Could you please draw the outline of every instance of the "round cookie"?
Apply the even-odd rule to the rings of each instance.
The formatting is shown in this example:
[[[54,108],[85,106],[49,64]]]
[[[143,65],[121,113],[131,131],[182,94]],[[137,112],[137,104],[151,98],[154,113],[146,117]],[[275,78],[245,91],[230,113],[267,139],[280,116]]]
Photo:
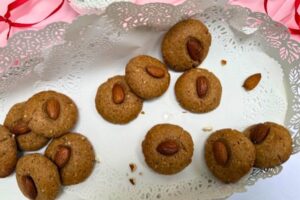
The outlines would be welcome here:
[[[11,133],[10,133],[8,129],[1,125],[0,126],[0,178],[3,178],[8,176],[14,171],[16,163],[17,163],[17,149],[15,140]]]
[[[193,141],[189,133],[182,128],[176,125],[168,124],[160,124],[151,128],[148,132],[142,144],[142,150],[147,164],[151,168],[158,173],[168,175],[175,174],[181,171],[191,163],[194,149]]]
[[[187,19],[176,24],[168,31],[164,37],[162,44],[162,52],[163,58],[166,64],[171,68],[176,71],[184,71],[200,65],[207,55],[211,44],[211,36],[207,28],[201,21],[193,19]]]
[[[265,123],[253,125],[248,128],[244,131],[245,135],[253,142],[256,150],[256,158],[254,166],[261,168],[269,168],[277,166],[283,163],[288,160],[292,152],[292,139],[290,134],[288,130],[284,127],[278,124],[270,122],[265,122]]]
[[[56,163],[59,169],[62,183],[64,185],[70,185],[77,184],[84,181],[91,173],[93,169],[95,162],[95,156],[93,148],[91,144],[86,137],[80,134],[74,133],[69,133],[58,138],[53,139],[53,141],[49,145],[46,150],[45,155],[47,157],[55,163]],[[58,159],[59,155],[64,158],[64,155],[67,155],[64,160]]]
[[[49,138],[58,137],[66,133],[72,129],[75,125],[77,121],[78,115],[78,111],[76,106],[74,102],[70,98],[63,94],[53,91],[44,91],[38,93],[33,96],[26,102],[24,110],[23,120],[28,123],[29,128],[36,133]]]
[[[57,168],[54,163],[53,163],[48,159],[46,157],[39,154],[30,154],[26,155],[19,159],[16,169],[16,177],[18,185],[24,196],[30,199],[41,200],[54,200],[57,196],[60,190],[60,179],[59,174]]]
[[[126,67],[126,73],[125,78],[127,83],[133,92],[140,97],[144,99],[150,99],[161,96],[164,92],[168,89],[170,81],[170,76],[168,72],[167,67],[161,62],[157,59],[150,56],[145,55],[141,55],[131,59],[128,63]]]
[[[112,123],[119,124],[125,124],[131,121],[136,118],[139,114],[141,110],[143,105],[143,101],[131,91],[125,80],[124,76],[116,76],[109,79],[104,83],[99,86],[96,96],[95,100],[96,108],[99,114],[106,120]]]
[[[28,130],[28,132],[24,134],[18,135],[17,133],[15,136],[18,148],[19,149],[25,151],[35,151],[43,147],[48,143],[49,139],[45,137],[35,133],[35,132]],[[24,102],[13,105],[6,116],[4,124],[13,134],[14,128],[12,127],[17,125],[17,123],[22,123],[23,113],[24,115],[25,102]]]
[[[244,135],[238,131],[230,129],[223,129],[217,131],[210,135],[206,142],[205,147],[205,157],[206,163],[209,169],[215,177],[226,183],[232,183],[236,182],[245,175],[249,172],[254,164],[255,158],[255,149],[253,145],[249,139]]]
[[[175,87],[175,93],[177,100],[182,107],[192,112],[197,113],[205,113],[213,110],[219,106],[221,100],[222,92],[222,87],[220,82],[218,78],[212,73],[205,69],[196,68],[191,70],[187,71],[180,76],[176,82]]]

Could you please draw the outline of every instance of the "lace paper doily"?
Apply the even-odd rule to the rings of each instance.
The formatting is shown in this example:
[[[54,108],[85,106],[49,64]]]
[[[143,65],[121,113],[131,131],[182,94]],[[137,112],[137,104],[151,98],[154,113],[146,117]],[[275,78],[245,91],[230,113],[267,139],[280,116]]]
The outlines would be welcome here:
[[[55,23],[38,32],[24,32],[17,34],[10,40],[7,48],[0,49],[0,67],[1,77],[0,82],[1,120],[11,104],[25,99],[35,92],[47,89],[55,89],[70,95],[80,107],[81,119],[76,131],[86,133],[93,143],[101,162],[87,181],[79,185],[66,187],[65,191],[84,199],[203,199],[224,198],[235,192],[245,191],[245,186],[253,184],[259,179],[274,176],[282,170],[282,166],[271,169],[263,170],[254,169],[251,174],[236,184],[225,185],[216,180],[207,170],[203,161],[201,146],[208,135],[204,133],[199,133],[204,126],[212,125],[215,129],[229,127],[241,130],[250,124],[265,120],[284,122],[292,133],[294,154],[300,150],[299,122],[300,118],[299,65],[300,45],[291,39],[285,27],[273,21],[266,15],[252,12],[248,9],[236,6],[224,5],[223,1],[190,0],[181,5],[175,6],[160,3],[140,6],[125,2],[111,4],[101,16],[93,15],[80,17],[70,25]],[[182,113],[182,109],[177,104],[173,95],[170,91],[156,102],[145,103],[144,108],[145,114],[125,127],[111,125],[103,121],[97,114],[93,106],[93,101],[97,86],[111,76],[124,73],[123,67],[131,56],[144,52],[160,58],[159,46],[163,32],[178,21],[191,16],[200,19],[206,23],[213,37],[213,43],[210,53],[203,66],[206,66],[220,77],[224,90],[222,103],[215,113],[208,114],[201,118],[197,115]],[[176,123],[188,129],[192,134],[196,145],[194,161],[183,173],[170,177],[160,176],[149,170],[143,161],[139,145],[146,131],[153,125],[162,122]],[[258,70],[262,72],[264,79],[256,90],[247,94],[239,88],[247,75]],[[128,168],[128,162],[136,162],[145,175],[130,174]],[[228,65],[223,68],[216,64],[223,58],[228,59]],[[137,185],[133,188],[127,180],[131,177],[137,178]],[[172,72],[171,91],[175,80],[180,74]],[[236,97],[232,99],[228,87],[236,92]],[[131,146],[124,151],[124,141]],[[227,119],[225,114],[230,113],[232,119]],[[157,109],[156,105],[164,105]],[[234,105],[234,113],[230,105]]]

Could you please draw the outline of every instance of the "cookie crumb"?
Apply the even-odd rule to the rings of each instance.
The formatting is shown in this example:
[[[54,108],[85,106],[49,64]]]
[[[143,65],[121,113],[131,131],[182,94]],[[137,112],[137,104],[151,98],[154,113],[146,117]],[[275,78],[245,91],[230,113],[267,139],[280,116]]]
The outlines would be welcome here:
[[[130,178],[129,180],[132,185],[135,185],[136,184],[136,180],[134,178]]]
[[[141,172],[139,172],[139,175],[142,176],[144,174]]]
[[[96,163],[100,163],[100,158],[98,157],[96,157],[95,160]]]
[[[144,115],[146,113],[144,111],[140,111],[142,112],[140,113]]]
[[[227,64],[227,61],[223,59],[221,61],[221,65],[223,66]]]
[[[213,127],[209,126],[205,127],[204,127],[201,129],[205,132],[209,132],[213,130]]]
[[[187,113],[187,111],[182,111],[182,113]]]
[[[137,165],[133,163],[130,163],[129,166],[132,173],[136,171],[137,169]]]

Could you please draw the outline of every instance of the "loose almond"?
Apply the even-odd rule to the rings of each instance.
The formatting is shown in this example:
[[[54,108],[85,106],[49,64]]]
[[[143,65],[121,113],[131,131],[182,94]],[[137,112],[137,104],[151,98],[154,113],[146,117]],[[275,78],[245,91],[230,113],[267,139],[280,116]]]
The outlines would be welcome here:
[[[255,144],[259,144],[263,142],[266,138],[268,135],[270,131],[270,127],[267,125],[263,124],[259,124],[257,125],[251,129],[250,133],[250,137],[251,141]]]
[[[150,65],[151,66],[147,66],[146,68],[146,72],[150,75],[155,78],[163,78],[165,76],[165,72],[163,68],[162,70],[162,68]]]
[[[53,98],[49,98],[51,99],[48,99],[45,103],[46,112],[49,118],[53,120],[59,119],[58,118],[60,114],[60,105],[59,101]]]
[[[225,166],[228,161],[229,157],[229,153],[227,149],[226,144],[225,145],[224,141],[218,140],[214,142],[213,147],[213,151],[214,157],[217,163],[222,166]]]
[[[70,158],[71,154],[71,149],[68,147],[63,145],[59,145],[61,146],[58,146],[58,148],[54,157],[54,160],[55,164],[59,167],[57,168],[62,168],[66,165]]]
[[[191,59],[198,62],[199,63],[201,62],[202,56],[202,46],[199,40],[195,39],[197,38],[190,37],[187,41],[186,45],[187,47],[188,53]]]
[[[245,81],[243,85],[243,86],[245,89],[245,90],[249,91],[254,89],[259,83],[261,79],[261,74],[259,73],[255,73],[257,74],[254,74],[248,77]]]
[[[30,128],[29,128],[27,123],[22,120],[17,120],[19,121],[14,122],[10,128],[10,132],[18,136],[19,135],[25,134],[31,131]]]
[[[208,81],[206,77],[202,76],[201,76],[197,78],[196,83],[197,93],[200,98],[204,98],[206,95],[208,91]]]
[[[160,154],[167,156],[171,156],[175,154],[179,151],[179,147],[177,142],[174,140],[166,140],[168,141],[163,141],[165,142],[160,143],[156,149]]]
[[[37,196],[37,190],[35,184],[33,180],[30,176],[22,176],[21,181],[22,186],[24,194],[24,195],[30,199],[35,199]]]
[[[112,92],[112,96],[113,100],[114,103],[119,104],[123,103],[123,102],[125,99],[125,93],[123,88],[122,85],[121,85],[117,83],[113,86]]]

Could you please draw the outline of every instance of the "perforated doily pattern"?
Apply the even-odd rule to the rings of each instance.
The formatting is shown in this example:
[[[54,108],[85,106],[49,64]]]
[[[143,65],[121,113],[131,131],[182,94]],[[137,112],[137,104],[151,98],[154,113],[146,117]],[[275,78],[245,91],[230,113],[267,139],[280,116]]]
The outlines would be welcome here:
[[[267,81],[263,82],[252,97],[247,94],[243,95],[244,105],[253,104],[258,105],[244,110],[245,121],[251,123],[257,114],[256,108],[269,103],[271,107],[264,106],[264,112],[270,116],[275,108],[277,112],[284,112],[284,107],[288,107],[285,124],[290,130],[293,137],[294,154],[300,151],[300,72],[299,58],[300,52],[300,44],[290,39],[287,29],[281,25],[273,21],[266,15],[252,12],[248,9],[236,6],[224,5],[224,1],[189,0],[183,4],[178,6],[163,4],[155,4],[139,6],[127,2],[111,4],[101,16],[94,15],[79,17],[71,26],[63,23],[54,23],[42,31],[34,32],[21,32],[13,37],[6,48],[0,49],[0,71],[1,75],[0,90],[0,101],[6,101],[9,89],[20,80],[29,76],[36,79],[34,90],[61,88],[69,93],[76,93],[86,66],[96,61],[97,57],[100,53],[105,55],[115,48],[120,38],[135,28],[143,26],[159,31],[166,30],[179,20],[193,16],[204,21],[212,32],[213,38],[223,44],[225,50],[232,59],[238,55],[254,52],[259,49],[264,51],[274,58],[274,64],[279,63],[283,68],[278,74],[285,84],[287,101],[281,95],[267,89]],[[204,174],[194,179],[186,181],[180,181],[175,184],[166,184],[158,185],[142,183],[138,184],[134,187],[124,183],[124,176],[117,171],[107,163],[99,163],[96,167],[91,177],[85,182],[77,186],[66,187],[65,191],[73,193],[84,199],[122,199],[126,197],[133,199],[201,199],[224,198],[235,192],[245,191],[245,186],[253,184],[260,178],[266,178],[276,175],[281,171],[282,167],[264,170],[254,169],[250,175],[236,184],[225,185]],[[268,76],[273,70],[267,67],[261,70]],[[101,188],[96,188],[92,185],[101,185]],[[258,98],[262,93],[264,98]],[[101,52],[97,51],[101,46]],[[113,190],[117,188],[117,192]]]

